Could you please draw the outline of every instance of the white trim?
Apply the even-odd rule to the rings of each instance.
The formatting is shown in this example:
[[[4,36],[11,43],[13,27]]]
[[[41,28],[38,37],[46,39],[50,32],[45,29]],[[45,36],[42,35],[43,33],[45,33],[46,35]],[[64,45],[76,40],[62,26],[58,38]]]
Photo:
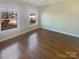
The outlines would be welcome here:
[[[46,29],[52,31],[61,33],[71,36],[78,37],[79,39],[79,35],[74,34],[66,32],[60,31],[53,29],[52,29],[48,27],[43,26],[40,28]]]
[[[10,39],[11,38],[18,36],[31,31],[38,29],[39,28],[34,29],[36,28],[32,28],[30,31],[29,29],[23,32],[13,35],[9,37],[7,37],[3,39],[0,40],[0,42],[2,42]]]
[[[61,33],[72,36],[77,37],[79,37],[79,35],[77,35],[69,33],[56,30],[52,29],[48,27],[43,26],[40,28],[46,29],[52,31]],[[6,39],[1,39],[0,42],[2,42],[9,39],[23,34],[31,31],[35,30],[35,28],[31,28],[31,30],[29,30],[29,29],[25,31],[12,36],[5,38]],[[36,27],[37,30],[39,27]]]

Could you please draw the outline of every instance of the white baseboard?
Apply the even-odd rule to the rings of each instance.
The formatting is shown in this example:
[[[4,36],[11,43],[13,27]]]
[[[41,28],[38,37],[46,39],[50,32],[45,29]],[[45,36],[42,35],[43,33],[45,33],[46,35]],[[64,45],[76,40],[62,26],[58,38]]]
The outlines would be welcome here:
[[[77,37],[79,38],[79,35],[77,35],[69,33],[56,30],[46,27],[42,26],[44,27],[40,27],[42,28],[45,29],[56,32],[61,33],[72,36]],[[34,28],[30,29],[32,30],[27,30],[23,32],[13,35],[4,39],[1,39],[0,42],[2,42],[9,39],[23,34],[34,30],[36,29]],[[39,28],[39,27],[35,28],[37,29]]]
[[[23,32],[13,35],[9,37],[7,37],[3,39],[0,40],[0,42],[2,42],[8,40],[12,38],[23,34],[37,29],[39,28],[34,29],[36,28],[32,28],[31,30],[27,30]]]
[[[66,32],[64,32],[53,29],[43,26],[41,28],[45,29],[56,32],[65,34],[71,36],[78,37],[79,39],[79,35],[74,34]]]

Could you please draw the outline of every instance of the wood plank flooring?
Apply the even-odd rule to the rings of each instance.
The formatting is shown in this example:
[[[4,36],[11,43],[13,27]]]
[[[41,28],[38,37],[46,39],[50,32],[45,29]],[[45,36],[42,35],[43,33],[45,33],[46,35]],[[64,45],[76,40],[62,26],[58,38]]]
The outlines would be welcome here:
[[[58,33],[49,31],[44,29],[38,29],[33,31],[32,31],[16,37],[0,43],[0,59],[79,59],[79,38],[74,37]]]

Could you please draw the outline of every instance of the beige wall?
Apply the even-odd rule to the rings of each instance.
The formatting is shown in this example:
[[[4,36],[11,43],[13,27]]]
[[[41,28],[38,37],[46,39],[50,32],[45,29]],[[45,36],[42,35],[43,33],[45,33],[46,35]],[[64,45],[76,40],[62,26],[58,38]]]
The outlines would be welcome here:
[[[40,9],[41,11],[41,26],[44,27],[49,28],[54,30],[68,33],[72,34],[77,35],[79,36],[79,0],[69,0],[71,1],[61,2],[63,3],[54,4],[47,6],[44,7]]]
[[[1,30],[1,21],[0,23],[0,32]]]
[[[28,16],[28,10],[29,8],[31,13],[31,11],[34,12],[38,12],[38,8],[36,6],[32,6],[22,2],[21,4],[21,2],[19,3],[15,2],[17,3],[10,3],[10,0],[9,2],[5,3],[7,2],[0,2],[0,7],[6,7],[7,8],[8,7],[17,8],[19,13],[18,24],[18,28],[13,29],[5,31],[0,31],[0,41],[2,41],[10,37],[14,36],[18,34],[20,34],[24,32],[28,32],[26,31],[31,30],[39,28],[39,24],[32,26],[30,26]]]
[[[79,35],[79,0],[69,0],[71,1],[61,2],[63,3],[53,4],[48,6],[42,7],[40,9],[40,13],[41,19],[40,17],[41,20],[40,25],[43,27],[49,28],[55,30],[69,33],[77,35]],[[35,6],[28,5],[24,3],[19,2],[21,3],[19,3],[15,2],[17,3],[2,2],[0,2],[0,7],[9,7],[18,8],[19,10],[19,16],[18,25],[19,27],[18,28],[5,31],[0,31],[0,41],[4,41],[2,40],[5,39],[20,33],[25,32],[29,30],[33,30],[34,29],[39,28],[39,24],[35,25],[36,26],[31,26],[29,25],[28,14],[28,10],[32,11],[36,12],[35,11],[39,12],[38,8]],[[39,22],[39,17],[38,20]]]

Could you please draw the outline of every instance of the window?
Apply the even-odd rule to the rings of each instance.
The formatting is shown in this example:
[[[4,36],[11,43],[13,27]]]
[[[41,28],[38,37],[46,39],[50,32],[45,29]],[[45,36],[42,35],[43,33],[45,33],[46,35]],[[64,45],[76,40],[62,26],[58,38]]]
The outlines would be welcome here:
[[[15,9],[13,8],[1,8],[0,11],[0,18],[1,24],[0,22],[1,26],[1,31],[10,29],[18,27],[17,26],[17,13]]]
[[[33,25],[37,23],[37,18],[36,13],[30,13],[29,18],[30,25]]]

